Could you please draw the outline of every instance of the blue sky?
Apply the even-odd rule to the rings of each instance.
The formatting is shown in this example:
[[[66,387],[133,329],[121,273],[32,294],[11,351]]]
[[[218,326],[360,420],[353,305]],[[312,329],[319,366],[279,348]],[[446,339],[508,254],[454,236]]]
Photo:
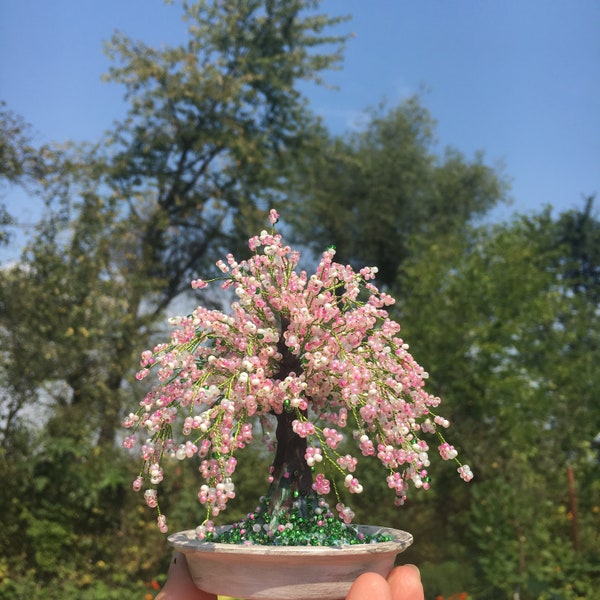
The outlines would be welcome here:
[[[481,149],[490,165],[502,160],[512,184],[513,207],[496,212],[496,218],[506,218],[512,211],[529,212],[551,204],[557,211],[583,206],[582,197],[600,191],[600,4],[595,0],[323,0],[322,10],[333,15],[350,13],[354,18],[340,29],[356,33],[348,45],[343,70],[329,74],[327,80],[340,88],[334,91],[309,86],[305,89],[314,110],[321,114],[332,131],[342,132],[359,124],[361,111],[385,99],[390,106],[423,89],[422,100],[437,121],[440,147],[451,145],[470,157]],[[175,44],[184,39],[185,29],[177,3],[169,7],[159,0],[0,0],[0,98],[33,125],[39,141],[96,140],[125,110],[121,87],[101,82],[101,75],[109,66],[102,44],[116,28],[154,45]],[[3,190],[4,202],[25,220],[35,218],[35,204],[19,193]]]

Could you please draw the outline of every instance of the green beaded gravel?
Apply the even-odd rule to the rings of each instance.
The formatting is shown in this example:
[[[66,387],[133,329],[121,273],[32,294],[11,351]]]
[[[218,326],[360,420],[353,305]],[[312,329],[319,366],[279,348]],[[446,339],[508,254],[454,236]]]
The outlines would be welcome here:
[[[321,498],[317,497],[295,502],[289,511],[280,511],[278,515],[268,512],[269,498],[262,498],[260,506],[243,520],[233,524],[231,528],[219,533],[207,533],[205,540],[211,542],[237,544],[278,546],[336,546],[377,543],[393,540],[392,536],[383,534],[371,535],[360,532],[357,527],[345,523],[331,512],[326,502]]]

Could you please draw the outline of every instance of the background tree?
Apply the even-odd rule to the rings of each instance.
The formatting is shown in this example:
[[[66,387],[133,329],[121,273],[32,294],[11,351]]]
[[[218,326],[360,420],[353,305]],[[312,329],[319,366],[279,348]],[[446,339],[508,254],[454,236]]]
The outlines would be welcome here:
[[[48,148],[44,146],[39,148],[34,145],[34,135],[29,124],[19,115],[8,108],[5,102],[0,101],[0,194],[10,187],[17,185],[22,186],[32,192],[43,178],[46,172],[45,157],[48,152]],[[8,244],[9,240],[8,227],[16,225],[14,216],[9,214],[4,204],[0,201],[0,245]]]
[[[320,143],[323,150],[307,154],[299,172],[299,206],[294,227],[298,237],[317,252],[333,243],[340,258],[356,267],[366,264],[379,266],[378,280],[387,287],[397,283],[398,269],[410,251],[412,238],[435,238],[450,231],[460,234],[469,223],[484,215],[499,202],[507,200],[507,184],[499,171],[485,165],[481,153],[470,162],[455,149],[447,149],[441,158],[435,152],[434,120],[416,96],[387,111],[382,107],[367,113],[367,122],[360,131],[340,136],[332,136],[322,130]]]
[[[45,147],[39,148],[34,145],[34,135],[29,124],[19,115],[8,108],[5,102],[0,101],[0,176],[2,183],[25,184],[29,181],[38,181],[45,173],[43,160]]]
[[[599,572],[591,566],[597,563],[599,512],[596,487],[599,464],[592,456],[590,443],[600,428],[600,412],[594,398],[598,382],[598,305],[590,291],[580,285],[579,274],[584,266],[596,268],[577,248],[592,245],[597,223],[588,210],[566,213],[553,220],[549,211],[496,226],[471,230],[468,236],[450,237],[428,244],[425,240],[405,265],[401,286],[408,291],[399,307],[415,357],[427,356],[434,388],[448,404],[464,456],[472,458],[476,475],[470,498],[442,474],[433,489],[444,490],[434,517],[450,522],[448,546],[466,530],[471,534],[465,541],[474,551],[467,553],[482,583],[477,598],[492,598],[517,593],[522,598],[551,597],[552,592],[566,598],[587,597]],[[579,543],[576,551],[568,516],[573,517],[567,479],[567,467],[575,465],[579,504]],[[577,237],[566,236],[573,223],[588,222]]]
[[[594,195],[586,197],[584,209],[579,211],[569,211],[560,215],[558,222],[559,239],[569,251],[568,259],[567,279],[574,292],[582,293],[592,301],[596,303],[600,302],[600,223],[595,215],[594,206]]]
[[[320,33],[338,20],[312,12],[319,4],[305,0],[223,2],[184,3],[184,17],[189,24],[187,42],[179,47],[158,50],[116,33],[107,49],[115,62],[108,79],[123,84],[131,107],[125,120],[115,125],[114,132],[102,146],[70,147],[59,155],[61,178],[47,188],[48,201],[55,211],[26,257],[42,285],[52,283],[54,293],[42,309],[47,313],[46,340],[55,350],[66,334],[74,337],[67,353],[80,359],[70,361],[70,376],[48,360],[39,372],[47,381],[66,380],[71,407],[80,402],[88,411],[97,409],[96,424],[100,429],[100,443],[112,445],[119,418],[121,388],[153,320],[185,289],[201,267],[211,265],[217,252],[236,249],[262,213],[259,195],[268,200],[285,182],[287,157],[302,151],[304,127],[312,118],[296,85],[302,79],[318,80],[321,71],[338,64],[340,49],[324,55],[319,49],[324,44],[341,44],[344,39]],[[73,296],[73,277],[81,277],[83,297]],[[107,298],[118,311],[105,310]],[[88,334],[84,342],[79,335],[82,326]],[[94,351],[84,352],[80,345],[86,344]],[[102,327],[92,317],[99,316]]]
[[[322,33],[342,19],[314,13],[319,3],[312,0],[235,0],[228,2],[204,0],[184,5],[184,19],[189,23],[187,43],[160,51],[116,33],[106,48],[114,63],[106,79],[124,85],[131,108],[125,120],[117,125],[109,142],[115,153],[102,172],[102,180],[116,195],[131,226],[140,232],[140,254],[149,277],[159,278],[157,305],[162,308],[187,286],[200,266],[212,265],[223,251],[246,250],[243,243],[264,219],[264,209],[282,196],[291,159],[304,151],[313,118],[297,85],[302,80],[320,81],[320,72],[338,66],[344,39]]]
[[[453,587],[429,587],[430,595],[468,590],[481,599],[511,596],[519,585],[521,597],[594,598],[600,544],[598,455],[588,444],[600,429],[595,391],[598,386],[598,222],[591,200],[583,210],[552,217],[548,212],[493,227],[477,227],[477,219],[507,195],[505,179],[476,156],[472,161],[452,150],[437,156],[432,119],[416,97],[389,111],[375,110],[362,131],[332,137],[307,110],[296,84],[336,65],[341,52],[319,54],[329,18],[314,14],[317,3],[295,0],[187,3],[188,38],[181,47],[157,50],[118,34],[108,49],[116,63],[108,78],[125,86],[130,113],[99,146],[37,147],[22,120],[3,107],[0,113],[0,176],[5,184],[42,185],[49,207],[20,265],[0,270],[1,405],[0,500],[5,525],[0,532],[0,598],[118,598],[150,592],[143,584],[161,569],[155,525],[137,511],[137,498],[127,490],[134,469],[113,444],[123,398],[143,393],[129,382],[139,351],[155,333],[160,313],[217,254],[238,250],[268,206],[284,201],[286,185],[294,192],[285,219],[298,214],[292,233],[319,251],[334,243],[340,261],[381,266],[381,282],[399,299],[398,314],[415,357],[429,366],[432,386],[453,413],[456,436],[476,473],[472,494],[435,469],[431,493],[396,512],[367,503],[357,517],[410,529],[417,539],[409,558],[422,565],[426,582],[454,582]],[[194,498],[168,490],[172,529],[187,527],[197,508]],[[262,466],[260,454],[239,465],[241,497],[254,498],[265,483],[255,477]],[[579,510],[574,514],[568,492],[566,466],[574,470]],[[573,543],[575,516],[580,541]],[[359,475],[370,486],[369,469]]]
[[[33,195],[39,193],[49,172],[49,162],[52,152],[47,146],[36,147],[34,143],[34,134],[29,124],[19,115],[8,108],[4,102],[0,101],[0,195],[11,188],[20,187]],[[20,377],[16,378],[9,365],[12,353],[21,342],[15,332],[19,325],[17,320],[10,320],[4,304],[0,299],[0,342],[4,351],[0,355],[0,444],[8,443],[12,431],[18,429],[18,415],[25,403],[35,397],[28,384],[23,385],[24,379]],[[0,201],[0,245],[9,244],[11,237],[11,228],[19,225],[15,216],[10,214],[4,204]],[[7,297],[5,285],[3,281],[0,296]]]
[[[2,502],[12,526],[3,531],[2,547],[13,549],[0,559],[0,582],[8,597],[32,597],[32,578],[44,587],[54,587],[61,598],[69,595],[71,588],[96,590],[99,578],[113,586],[134,587],[146,573],[159,571],[154,545],[143,526],[132,542],[113,545],[139,524],[136,510],[130,509],[125,494],[132,472],[114,444],[123,398],[131,393],[130,384],[140,350],[148,345],[163,309],[180,295],[199,268],[211,263],[215,253],[235,248],[284,184],[288,157],[303,150],[304,126],[313,119],[296,87],[299,80],[318,79],[321,72],[337,64],[343,39],[321,33],[337,20],[316,13],[318,3],[307,0],[241,1],[183,3],[189,38],[181,47],[157,50],[118,34],[107,48],[116,62],[108,78],[124,85],[131,109],[123,122],[115,124],[114,133],[98,145],[67,146],[47,157],[53,175],[43,183],[48,209],[19,264],[0,272],[0,323],[7,386],[2,389],[3,408],[9,407],[11,426],[5,429],[0,467],[5,480],[21,470],[27,474],[3,490]],[[9,175],[20,176],[26,160],[18,154]],[[21,453],[9,450],[22,434]],[[327,54],[319,50],[325,44],[335,49]]]

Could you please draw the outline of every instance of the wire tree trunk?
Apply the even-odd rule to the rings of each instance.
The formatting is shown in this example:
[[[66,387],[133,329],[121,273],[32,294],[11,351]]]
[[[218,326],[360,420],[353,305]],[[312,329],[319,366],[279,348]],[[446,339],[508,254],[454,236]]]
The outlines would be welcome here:
[[[273,479],[268,493],[269,501],[269,509],[272,514],[289,511],[296,500],[301,512],[307,498],[314,493],[312,486],[313,479],[311,469],[307,463],[305,456],[307,447],[306,439],[299,436],[293,430],[292,423],[297,418],[296,409],[285,406],[283,412],[276,415],[277,422],[276,435],[277,446],[272,468],[272,475]],[[282,381],[292,372],[298,375],[303,372],[302,366],[298,357],[291,353],[285,342],[283,335],[289,323],[286,318],[282,318],[282,333],[278,345],[278,350],[282,357],[279,371],[274,379]],[[304,415],[307,411],[301,411]]]

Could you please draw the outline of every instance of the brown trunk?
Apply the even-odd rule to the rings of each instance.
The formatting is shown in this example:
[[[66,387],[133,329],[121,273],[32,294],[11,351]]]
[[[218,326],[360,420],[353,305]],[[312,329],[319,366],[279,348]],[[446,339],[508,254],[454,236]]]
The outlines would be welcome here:
[[[306,462],[305,455],[307,444],[305,439],[300,437],[293,432],[291,424],[296,417],[295,413],[285,412],[277,416],[277,449],[273,465],[273,481],[269,490],[269,497],[270,501],[269,512],[276,513],[281,511],[288,512],[296,500],[299,510],[304,513],[303,507],[308,497],[313,494],[312,485],[312,472]]]
[[[286,406],[281,414],[276,415],[277,422],[276,437],[277,444],[275,456],[272,467],[273,480],[269,490],[269,512],[273,514],[281,511],[289,512],[295,500],[301,512],[307,498],[314,494],[312,487],[312,472],[306,461],[305,456],[307,445],[306,439],[299,436],[292,430],[292,423],[297,417],[296,409]],[[279,371],[273,379],[283,381],[291,372],[299,376],[302,372],[302,366],[298,357],[292,354],[286,345],[283,336],[289,324],[288,320],[283,318],[281,323],[282,333],[278,345],[278,350],[282,357]],[[306,415],[306,410],[301,412]]]

